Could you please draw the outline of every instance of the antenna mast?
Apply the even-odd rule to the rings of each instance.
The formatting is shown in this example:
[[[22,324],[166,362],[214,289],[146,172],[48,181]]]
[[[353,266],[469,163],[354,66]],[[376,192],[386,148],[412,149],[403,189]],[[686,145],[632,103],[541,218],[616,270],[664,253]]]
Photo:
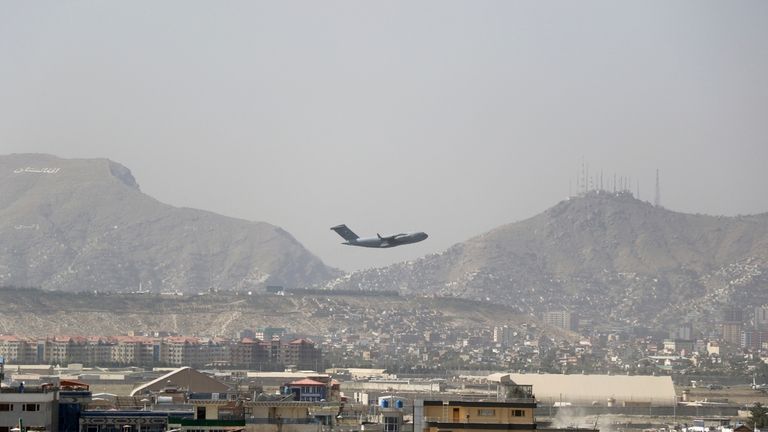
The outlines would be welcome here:
[[[659,207],[660,207],[661,204],[660,199],[661,201],[659,174],[659,169],[657,169],[656,172],[656,184],[655,191],[654,206]]]

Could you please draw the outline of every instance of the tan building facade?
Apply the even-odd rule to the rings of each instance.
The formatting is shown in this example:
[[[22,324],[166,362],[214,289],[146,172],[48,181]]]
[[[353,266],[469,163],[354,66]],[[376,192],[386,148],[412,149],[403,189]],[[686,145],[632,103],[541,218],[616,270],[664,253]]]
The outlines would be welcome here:
[[[414,404],[414,432],[442,432],[459,430],[469,432],[475,432],[499,430],[535,431],[536,427],[534,412],[536,405],[534,401],[506,402],[454,401],[430,400],[416,400]]]

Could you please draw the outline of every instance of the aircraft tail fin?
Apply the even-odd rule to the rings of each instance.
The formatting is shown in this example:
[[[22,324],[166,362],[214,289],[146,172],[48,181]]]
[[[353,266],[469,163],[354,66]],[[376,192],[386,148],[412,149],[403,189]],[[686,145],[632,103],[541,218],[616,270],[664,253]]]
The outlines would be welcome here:
[[[344,224],[342,224],[329,228],[334,231],[347,241],[354,241],[360,237],[356,234]]]

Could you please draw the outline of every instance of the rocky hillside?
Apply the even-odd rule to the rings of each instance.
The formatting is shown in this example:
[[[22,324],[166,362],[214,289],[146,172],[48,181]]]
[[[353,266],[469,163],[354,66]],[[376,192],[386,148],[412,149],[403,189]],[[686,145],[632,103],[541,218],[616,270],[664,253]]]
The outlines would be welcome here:
[[[264,222],[249,222],[189,208],[178,208],[164,204],[142,193],[127,167],[105,159],[71,160],[36,154],[0,155],[0,286],[29,286],[68,291],[134,291],[140,288],[156,292],[170,291],[197,292],[212,288],[246,290],[264,283],[305,286],[337,276],[341,273],[326,266],[284,230]]]
[[[422,334],[426,331],[464,331],[487,330],[497,325],[537,327],[556,340],[573,339],[573,334],[543,325],[534,318],[517,314],[503,306],[454,298],[408,298],[395,295],[384,296],[297,294],[281,296],[256,293],[210,292],[203,295],[171,296],[147,293],[74,293],[0,287],[0,303],[4,307],[0,319],[0,333],[34,337],[65,335],[104,336],[126,334],[132,331],[172,331],[187,335],[232,337],[240,330],[271,326],[287,328],[306,335],[326,336],[336,331],[367,335],[384,333],[401,335],[407,333]]]
[[[395,289],[407,294],[436,294],[497,301],[523,312],[568,309],[597,323],[616,325],[659,327],[685,321],[697,323],[715,322],[720,319],[720,311],[725,304],[754,305],[768,303],[768,214],[736,217],[719,217],[678,213],[637,200],[627,193],[620,194],[591,192],[585,196],[567,200],[532,218],[503,226],[454,246],[443,252],[414,261],[351,274],[330,282],[328,288],[387,290]]]

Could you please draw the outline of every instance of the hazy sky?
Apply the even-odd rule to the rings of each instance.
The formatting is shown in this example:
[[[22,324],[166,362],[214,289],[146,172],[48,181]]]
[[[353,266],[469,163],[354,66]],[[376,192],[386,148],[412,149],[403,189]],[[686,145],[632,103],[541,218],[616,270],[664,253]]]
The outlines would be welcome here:
[[[653,201],[655,169],[661,169],[662,203],[672,210],[727,215],[768,212],[768,8],[767,1],[552,1],[198,2],[184,0],[156,2],[0,1],[0,153],[43,152],[69,158],[108,158],[129,166],[145,193],[173,205],[199,208],[250,220],[263,220],[283,227],[328,264],[348,270],[377,266],[436,252],[500,225],[530,217],[566,198],[582,158],[606,177],[615,173],[640,180],[640,198]],[[361,235],[424,229],[431,237],[422,243],[384,251],[345,247],[328,227],[345,222]]]

